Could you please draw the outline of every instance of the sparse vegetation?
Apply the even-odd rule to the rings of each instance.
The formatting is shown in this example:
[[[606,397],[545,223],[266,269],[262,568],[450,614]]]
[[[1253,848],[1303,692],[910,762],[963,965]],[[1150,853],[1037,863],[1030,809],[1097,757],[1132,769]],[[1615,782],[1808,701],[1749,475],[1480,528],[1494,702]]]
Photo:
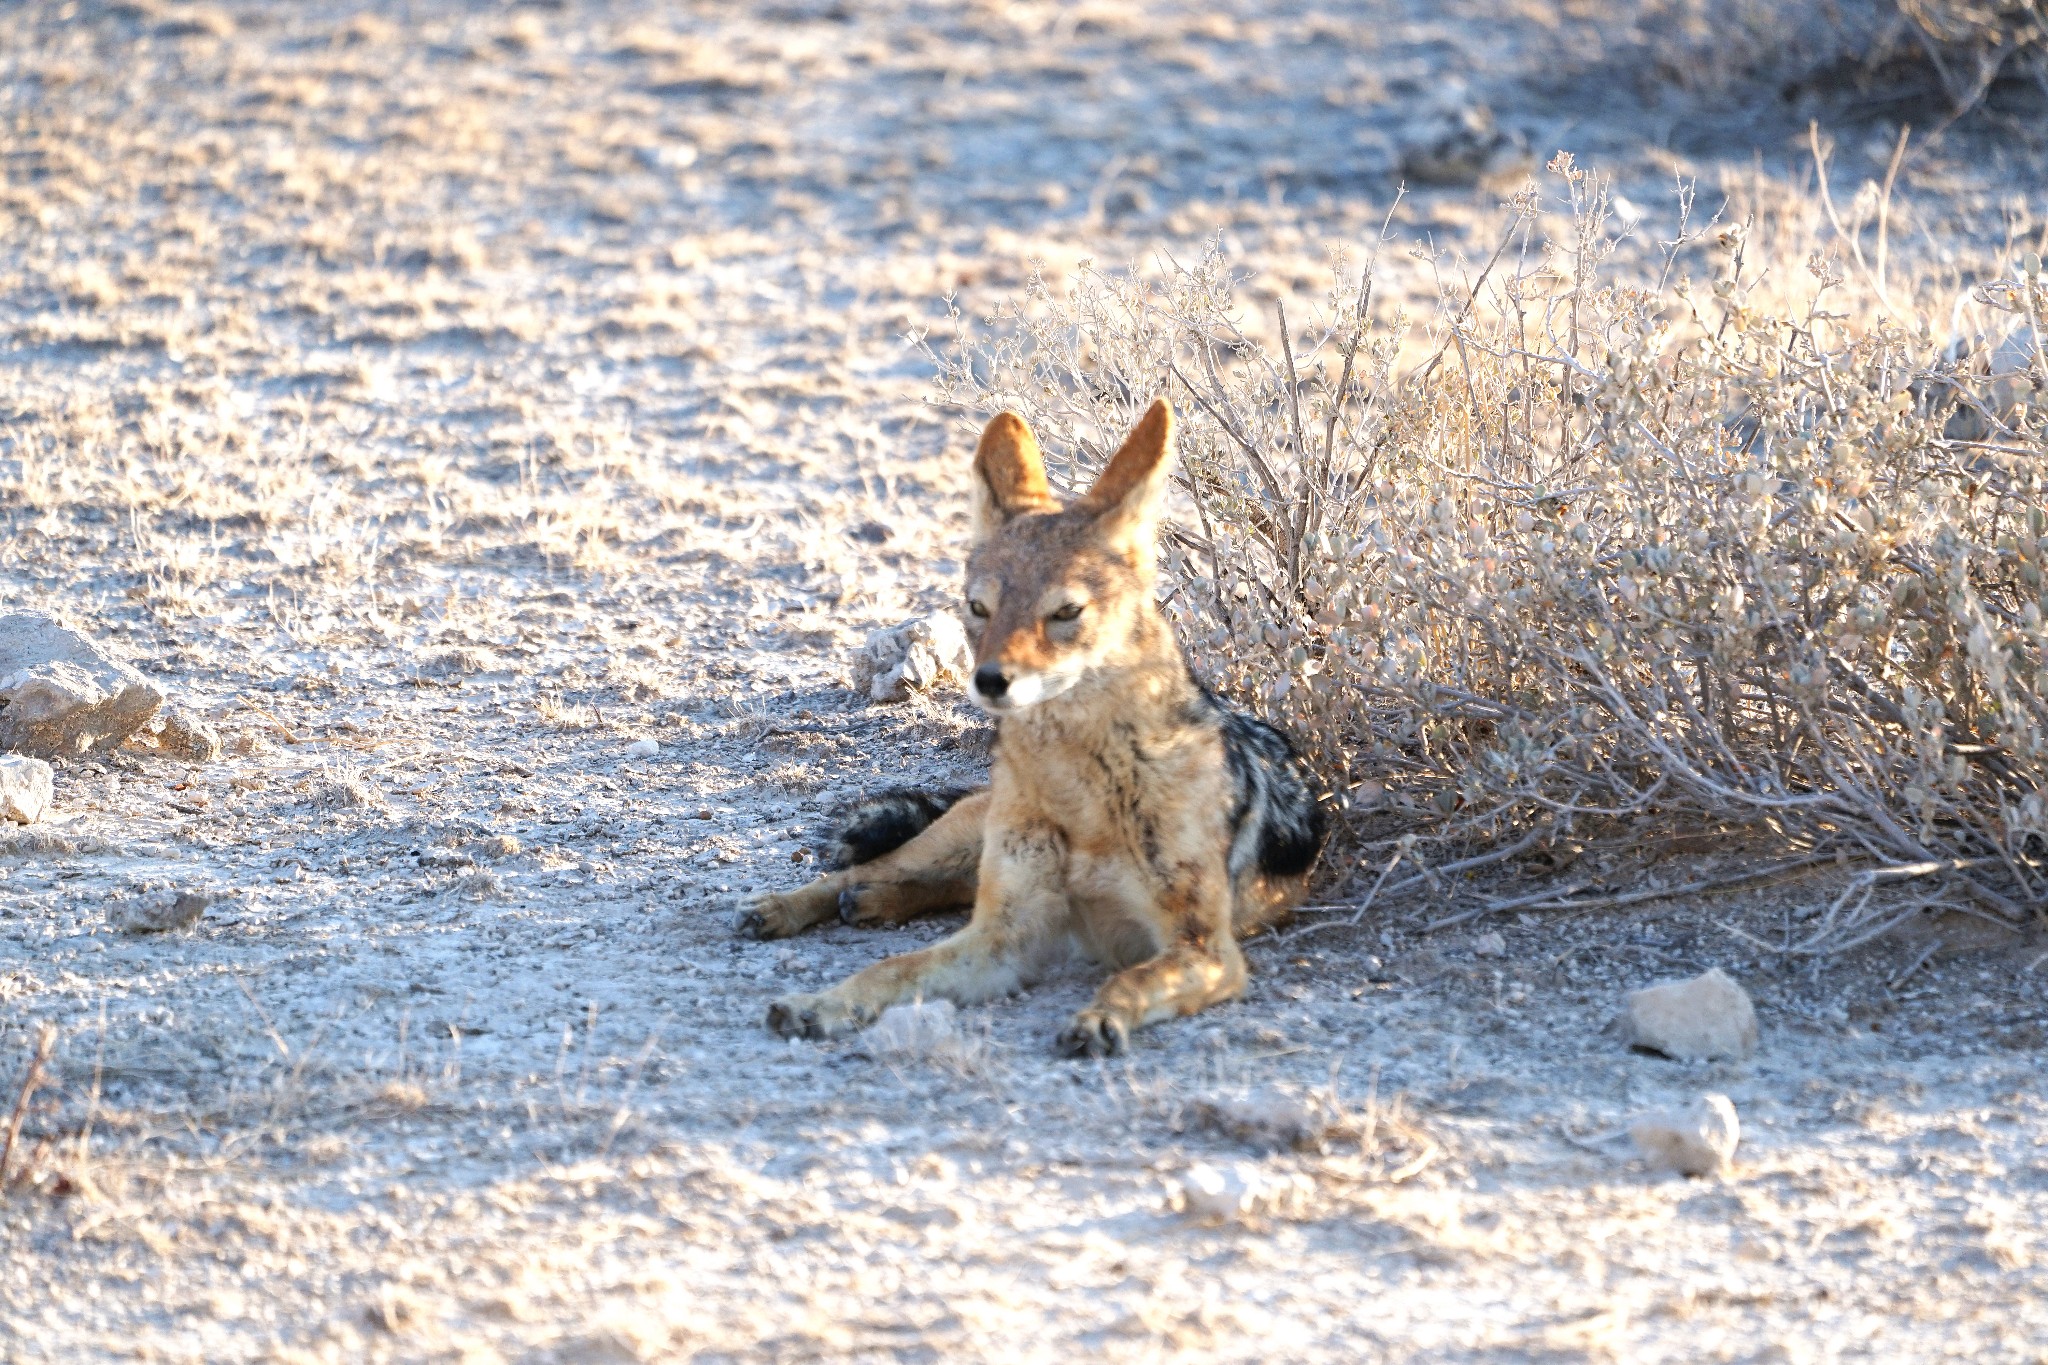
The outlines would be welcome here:
[[[223,749],[164,740],[62,759],[44,822],[0,825],[0,1149],[0,1349],[0,1356],[305,1361],[746,1359],[1693,1360],[2011,1355],[2048,1335],[2044,955],[1953,877],[1895,875],[1844,831],[1754,808],[1763,710],[1683,712],[1678,685],[1781,686],[1787,649],[1829,645],[1895,705],[1931,670],[1947,728],[1996,721],[1944,572],[1995,622],[2027,586],[2000,450],[2040,431],[2024,256],[2041,251],[2048,169],[2023,47],[1963,117],[1906,22],[1875,67],[1847,43],[1880,0],[1520,0],[1515,4],[864,0],[522,3],[89,0],[0,7],[0,601],[52,614],[158,680]],[[1089,983],[1056,971],[1022,1000],[958,1008],[958,1037],[890,1058],[878,1037],[791,1047],[761,1027],[768,1000],[951,932],[951,918],[766,945],[733,937],[734,899],[807,880],[846,803],[885,787],[970,785],[987,766],[988,725],[948,689],[878,706],[848,685],[865,636],[950,603],[967,539],[967,456],[905,331],[979,367],[963,399],[1034,370],[947,328],[1025,290],[1037,260],[1076,367],[1034,398],[1051,447],[1085,462],[1127,421],[1118,338],[1181,406],[1209,481],[1183,508],[1175,609],[1206,670],[1303,729],[1353,802],[1324,915],[1253,942],[1244,998],[1157,1029],[1115,1066],[1074,1068],[1048,1046]],[[1753,994],[1762,1044],[1750,1062],[1689,1064],[1631,1052],[1608,1024],[1627,991],[1713,965]],[[1627,1149],[1635,1109],[1684,1105],[1704,1084],[1726,1089],[1752,1135],[1723,1184],[1658,1179]],[[1813,723],[1914,841],[1921,731],[1821,707]],[[1992,893],[2018,900],[1988,800],[2010,791],[1984,752],[1959,788],[1933,783],[1933,838]],[[1712,595],[1794,567],[1864,591],[1775,633],[1717,626]],[[1917,547],[1947,595],[1887,611],[1961,651],[1838,634]],[[1701,834],[1705,788],[1668,781],[1633,818],[1546,807],[1647,790],[1653,737],[1743,796]],[[1613,736],[1571,711],[1603,625],[1616,634],[1615,687],[1672,706]],[[1561,142],[1589,149],[1613,190],[1581,276],[1570,188],[1540,167]],[[1924,472],[1953,535],[1842,540],[1846,498],[1906,518]],[[1162,364],[1168,359],[1256,448],[1305,528],[1269,517],[1259,468]],[[1712,584],[1617,565],[1655,530]],[[1782,953],[1845,943],[1917,904],[1962,905],[1857,952]],[[1708,206],[1665,264],[1674,175]],[[1799,468],[1874,484],[1809,512]],[[1802,781],[1817,750],[1801,740],[1776,771]],[[1501,209],[1529,174],[1546,197]]]

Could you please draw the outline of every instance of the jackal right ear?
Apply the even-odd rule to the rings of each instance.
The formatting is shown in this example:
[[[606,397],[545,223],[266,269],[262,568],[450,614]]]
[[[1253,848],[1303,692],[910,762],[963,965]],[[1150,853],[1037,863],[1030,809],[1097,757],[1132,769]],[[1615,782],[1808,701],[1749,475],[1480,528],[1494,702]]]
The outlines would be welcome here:
[[[1079,504],[1096,515],[1099,533],[1143,571],[1150,573],[1174,455],[1174,414],[1164,397],[1155,399]]]
[[[1050,491],[1039,446],[1024,419],[1006,410],[992,418],[982,433],[974,459],[973,500],[974,539],[977,544],[1023,511],[1057,511],[1057,504]]]

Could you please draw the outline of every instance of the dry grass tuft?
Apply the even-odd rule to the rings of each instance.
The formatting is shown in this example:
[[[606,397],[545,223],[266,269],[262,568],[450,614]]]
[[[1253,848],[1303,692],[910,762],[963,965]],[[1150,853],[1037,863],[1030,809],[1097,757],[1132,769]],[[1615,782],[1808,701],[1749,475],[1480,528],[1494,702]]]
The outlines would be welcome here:
[[[2036,255],[1979,284],[1966,315],[2009,361],[1999,376],[1957,359],[1974,348],[1888,271],[1862,225],[1808,243],[1802,275],[1778,231],[1768,262],[1752,257],[1752,225],[1682,230],[1655,279],[1611,280],[1616,232],[1605,185],[1562,153],[1551,165],[1551,197],[1532,183],[1508,202],[1508,229],[1475,277],[1437,259],[1438,297],[1419,319],[1376,315],[1373,266],[1338,273],[1322,311],[1304,328],[1280,312],[1264,336],[1243,314],[1222,252],[1151,274],[1084,269],[1061,293],[1042,280],[940,366],[939,400],[979,415],[1010,407],[1037,426],[1067,484],[1087,479],[1154,394],[1170,393],[1182,413],[1181,511],[1167,538],[1168,609],[1207,674],[1290,726],[1341,795],[1379,891],[1443,891],[1429,863],[1470,869],[1575,839],[1681,832],[1764,840],[1794,857],[1826,853],[1872,863],[1916,895],[1838,903],[1781,946],[1812,951],[1845,947],[1934,902],[2019,924],[2048,899],[2048,640],[2043,474],[2048,472],[2048,290]],[[1679,267],[1705,254],[1702,278]]]
[[[603,722],[595,707],[565,701],[558,695],[544,693],[535,700],[536,713],[543,722],[560,729],[576,731],[596,728]]]
[[[1346,1100],[1333,1085],[1301,1091],[1271,1086],[1224,1090],[1193,1098],[1172,1107],[1166,1117],[1173,1128],[1206,1131],[1265,1152],[1293,1152],[1341,1159],[1324,1173],[1371,1183],[1402,1183],[1440,1161],[1445,1146],[1410,1109],[1404,1095],[1383,1103],[1375,1091],[1358,1104]]]
[[[101,855],[116,850],[117,844],[97,836],[70,836],[39,828],[0,829],[0,857],[39,858]]]
[[[465,899],[477,901],[491,901],[505,898],[511,894],[511,889],[505,879],[495,871],[480,868],[466,873],[456,879],[452,888]]]
[[[397,1114],[415,1113],[425,1108],[431,1101],[430,1095],[422,1085],[412,1080],[392,1080],[379,1087],[370,1099],[370,1106],[374,1109]]]
[[[389,801],[368,772],[354,765],[342,764],[330,767],[307,785],[307,799],[313,804],[326,809],[378,811],[388,809]]]

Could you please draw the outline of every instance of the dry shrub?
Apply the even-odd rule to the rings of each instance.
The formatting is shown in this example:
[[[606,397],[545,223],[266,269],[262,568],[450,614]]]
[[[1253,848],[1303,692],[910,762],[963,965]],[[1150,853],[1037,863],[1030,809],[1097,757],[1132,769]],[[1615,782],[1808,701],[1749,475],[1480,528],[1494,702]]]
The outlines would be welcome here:
[[[331,810],[356,810],[377,812],[389,809],[389,799],[376,784],[373,774],[357,765],[346,762],[328,765],[305,784],[306,799],[315,806]]]
[[[1060,483],[1085,482],[1155,394],[1169,393],[1181,413],[1180,507],[1166,537],[1167,608],[1205,675],[1290,727],[1352,811],[1350,826],[1386,894],[1442,886],[1428,870],[1498,861],[1576,835],[1631,839],[1650,832],[1762,837],[1798,859],[1838,853],[1960,906],[2013,923],[2048,898],[2048,843],[2044,473],[2047,369],[2038,340],[2048,302],[2038,265],[1978,290],[1979,304],[2021,318],[2022,402],[2008,403],[1925,322],[1848,321],[1842,269],[1816,252],[1800,287],[1764,293],[1739,233],[1723,232],[1712,276],[1630,287],[1602,280],[1611,248],[1604,187],[1562,154],[1551,166],[1565,211],[1550,242],[1537,238],[1545,202],[1534,184],[1511,201],[1513,226],[1470,288],[1445,285],[1418,325],[1373,317],[1374,265],[1338,278],[1314,325],[1254,336],[1221,253],[1147,273],[1084,269],[1062,294],[1041,281],[938,363],[940,401],[982,415],[1010,407],[1037,427]],[[1899,909],[1864,884],[1786,946],[1836,948],[1876,931]]]
[[[1559,35],[1560,55],[1570,67],[1584,52],[1599,52],[1614,71],[1630,73],[1643,85],[1719,93],[1751,80],[1780,83],[1789,90],[1850,87],[1867,96],[1910,101],[1933,95],[1957,114],[1969,110],[2001,79],[2033,80],[2048,90],[2048,8],[2038,0],[1843,0],[1823,5],[1801,0],[1618,0],[1578,9]]]
[[[2048,8],[2038,0],[1892,0],[1903,22],[1886,31],[1887,46],[1874,46],[1863,56],[1867,68],[1897,56],[1900,36],[1907,37],[1932,68],[1957,111],[1973,107],[2002,75],[2027,75],[2048,92]]]

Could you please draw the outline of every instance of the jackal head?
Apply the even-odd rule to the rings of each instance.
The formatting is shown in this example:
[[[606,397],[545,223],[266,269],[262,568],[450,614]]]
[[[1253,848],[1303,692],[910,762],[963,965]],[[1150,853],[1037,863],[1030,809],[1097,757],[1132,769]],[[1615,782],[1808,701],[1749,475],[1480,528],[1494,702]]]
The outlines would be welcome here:
[[[966,601],[970,631],[979,631],[970,697],[985,711],[1008,714],[1058,696],[1093,675],[1177,659],[1169,631],[1154,602],[1156,542],[1172,457],[1173,413],[1165,399],[1155,400],[1085,496],[1063,506],[1051,493],[1037,442],[1025,421],[1008,411],[991,419],[980,438],[974,461],[974,545],[966,572]]]

